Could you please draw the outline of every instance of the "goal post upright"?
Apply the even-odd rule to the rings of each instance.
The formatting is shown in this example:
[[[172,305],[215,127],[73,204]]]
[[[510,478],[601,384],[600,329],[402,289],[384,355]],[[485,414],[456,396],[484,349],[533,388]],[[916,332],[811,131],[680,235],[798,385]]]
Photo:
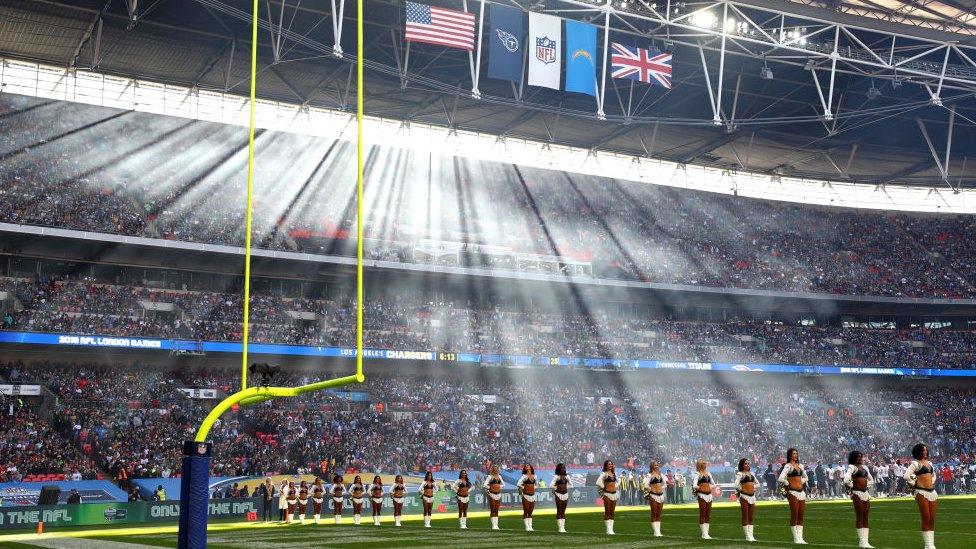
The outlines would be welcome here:
[[[247,406],[278,398],[294,397],[302,394],[365,381],[363,366],[364,286],[363,200],[364,174],[363,128],[364,106],[364,0],[357,0],[357,56],[356,61],[357,83],[357,147],[356,296],[356,374],[293,387],[247,386],[248,366],[250,277],[252,230],[255,118],[259,0],[252,0],[251,72],[245,234],[244,287],[241,378],[241,390],[225,398],[212,409],[201,424],[193,440],[184,442],[183,447],[178,544],[178,549],[205,549],[207,542],[207,527],[209,507],[209,474],[213,445],[207,439],[212,427],[221,416],[235,405]]]

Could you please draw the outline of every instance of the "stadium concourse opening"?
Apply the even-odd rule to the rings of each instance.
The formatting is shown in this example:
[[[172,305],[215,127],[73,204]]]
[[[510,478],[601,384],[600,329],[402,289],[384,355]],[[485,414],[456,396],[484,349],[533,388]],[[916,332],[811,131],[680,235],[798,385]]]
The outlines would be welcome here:
[[[891,2],[891,9],[812,2],[710,2],[363,0],[357,2],[198,0],[18,0],[0,4],[0,111],[0,545],[19,547],[219,547],[301,545],[398,547],[827,545],[934,549],[972,546],[976,485],[976,229],[973,154],[976,12],[959,2]]]

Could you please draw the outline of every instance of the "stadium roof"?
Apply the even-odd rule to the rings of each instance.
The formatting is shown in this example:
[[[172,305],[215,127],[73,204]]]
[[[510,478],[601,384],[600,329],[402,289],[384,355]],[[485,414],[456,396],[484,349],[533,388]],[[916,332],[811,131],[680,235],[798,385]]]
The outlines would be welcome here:
[[[976,1],[972,0],[797,0],[789,0],[796,3],[826,9],[831,9],[844,13],[886,21],[963,34],[976,34],[976,15],[973,10],[976,6]]]
[[[717,32],[687,24],[698,11],[723,9],[725,2],[674,2],[678,23],[660,24],[657,3],[615,12],[612,28],[638,36],[674,54],[674,89],[607,84],[605,121],[596,115],[593,98],[480,78],[481,99],[473,99],[468,55],[435,47],[413,46],[408,68],[401,36],[403,3],[387,0],[366,0],[367,112],[386,117],[617,152],[775,174],[879,184],[896,182],[944,188],[976,187],[976,168],[968,157],[976,155],[976,101],[976,50],[962,49],[976,43],[973,1],[801,0],[791,3],[762,0],[729,1],[729,8],[754,25],[753,35],[731,36],[721,52]],[[247,0],[1,0],[0,5],[0,55],[68,68],[72,67],[246,95],[250,29]],[[330,0],[261,0],[258,94],[260,98],[347,110],[354,108],[354,3],[348,0],[340,42],[344,54],[333,56],[336,28]],[[593,20],[603,7],[586,8],[583,0],[518,1],[523,7]],[[796,29],[788,47],[765,45],[760,37],[776,27]],[[834,31],[845,39],[847,55],[832,71],[830,49]],[[719,64],[724,57],[723,103],[714,107]],[[438,4],[460,7],[461,0],[431,0]],[[758,19],[776,9],[779,18]],[[891,52],[887,70],[879,64]],[[566,10],[566,1],[583,8]]]

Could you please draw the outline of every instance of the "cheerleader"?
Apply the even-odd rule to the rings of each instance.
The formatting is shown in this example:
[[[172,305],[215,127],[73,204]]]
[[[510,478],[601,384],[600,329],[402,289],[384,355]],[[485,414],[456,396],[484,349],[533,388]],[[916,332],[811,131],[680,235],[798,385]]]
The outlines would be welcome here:
[[[431,518],[436,486],[431,472],[427,471],[418,491],[421,495],[423,510],[424,528],[431,528]]]
[[[375,475],[370,488],[370,500],[372,511],[373,522],[375,526],[380,526],[380,518],[383,499],[383,488],[382,479],[379,475]]]
[[[301,480],[298,490],[298,494],[297,498],[298,502],[298,515],[301,524],[305,524],[306,513],[309,494],[307,482]]]
[[[466,523],[467,519],[467,512],[469,503],[470,491],[472,485],[468,478],[468,475],[465,469],[461,469],[457,480],[450,486],[451,490],[455,492],[458,509],[458,513],[460,529],[467,529]]]
[[[699,510],[699,522],[702,539],[712,539],[709,534],[710,524],[710,515],[713,499],[712,488],[713,490],[714,481],[707,469],[707,462],[703,460],[697,460],[695,466],[697,471],[694,475],[692,484],[694,487]]]
[[[665,476],[661,473],[659,461],[651,461],[648,474],[644,479],[642,483],[642,489],[645,499],[649,502],[651,511],[651,524],[654,537],[662,537],[661,528],[661,518],[664,502],[665,504]]]
[[[786,455],[786,461],[780,473],[778,481],[789,503],[790,511],[790,522],[795,544],[806,544],[803,538],[803,521],[806,502],[804,487],[808,481],[808,477],[804,467],[799,461],[798,451],[794,448],[789,448]]]
[[[279,516],[279,521],[284,523],[286,519],[287,509],[288,485],[289,487],[288,481],[284,480],[278,490],[279,498],[278,502]]]
[[[746,541],[751,542],[756,541],[753,534],[754,528],[754,516],[756,500],[756,487],[758,480],[751,470],[751,464],[748,459],[743,458],[738,461],[737,472],[734,481],[734,485],[740,505],[741,515],[741,522],[745,535]]]
[[[333,484],[330,490],[334,514],[334,519],[336,525],[341,523],[343,505],[344,501],[344,496],[346,489],[344,485],[342,476],[338,475],[334,475],[333,480]]]
[[[364,501],[365,487],[362,482],[362,479],[360,475],[356,475],[348,490],[352,504],[354,513],[354,524],[358,526],[361,522],[361,514]]]
[[[291,524],[294,515],[297,507],[298,494],[294,482],[288,482],[288,492],[286,500],[287,504],[285,522],[287,524]]]
[[[850,494],[855,511],[857,535],[860,548],[872,548],[869,542],[869,532],[868,519],[870,508],[870,496],[868,492],[868,488],[874,480],[868,467],[863,464],[864,457],[861,451],[851,451],[848,457],[849,464],[845,472],[843,483]]]
[[[320,478],[316,478],[313,484],[311,492],[311,497],[313,504],[313,516],[315,524],[319,524],[322,510],[325,492],[325,489]]]
[[[559,533],[566,533],[565,526],[565,517],[569,496],[569,490],[571,487],[571,482],[567,473],[565,464],[559,462],[555,469],[554,475],[550,484],[551,490],[554,496],[554,500],[556,508],[556,519]]]
[[[402,475],[396,475],[391,491],[391,499],[393,506],[393,510],[395,522],[395,526],[399,527],[402,526],[401,519],[406,489]]]
[[[501,498],[501,492],[504,486],[504,482],[500,475],[498,465],[492,465],[489,472],[484,481],[482,487],[485,491],[490,510],[491,530],[500,530],[498,523],[499,519],[498,517]]]
[[[529,532],[533,531],[532,522],[532,516],[534,509],[536,498],[535,492],[537,481],[533,466],[530,464],[523,465],[522,475],[517,482],[517,487],[521,497],[523,513],[523,521],[525,526],[525,530]]]
[[[618,486],[618,478],[615,472],[615,467],[613,461],[608,459],[604,462],[602,471],[596,482],[598,489],[598,493],[602,497],[604,506],[604,519],[607,535],[614,535],[614,514],[616,503],[619,497]]]
[[[935,476],[935,469],[929,458],[929,451],[927,445],[920,443],[914,446],[911,452],[914,459],[904,473],[906,484],[913,494],[919,509],[921,518],[921,530],[925,549],[935,549],[934,538],[934,530],[938,501],[938,495],[934,488]]]

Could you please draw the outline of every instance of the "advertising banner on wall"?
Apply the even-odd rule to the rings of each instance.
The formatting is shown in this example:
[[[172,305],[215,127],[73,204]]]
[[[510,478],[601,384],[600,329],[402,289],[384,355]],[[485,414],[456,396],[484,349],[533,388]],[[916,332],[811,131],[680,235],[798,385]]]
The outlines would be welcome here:
[[[177,522],[179,515],[179,502],[172,500],[164,502],[99,503],[72,505],[7,507],[0,509],[0,530],[35,530],[38,522],[43,521],[46,530],[69,527],[170,522]],[[262,502],[257,498],[211,500],[209,507],[209,519],[254,520],[255,515],[260,516]],[[570,490],[569,506],[591,506],[599,504],[595,487],[584,487]],[[434,512],[439,513],[456,513],[456,501],[452,493],[441,489],[435,496]],[[419,494],[411,493],[404,498],[404,514],[417,514],[423,512]],[[516,490],[505,490],[502,494],[502,508],[520,509],[520,497]],[[480,491],[471,491],[470,510],[486,510],[488,506],[485,494]],[[552,494],[547,490],[539,490],[537,494],[536,508],[551,508],[555,506]],[[385,497],[383,514],[389,516],[392,512],[392,501]]]

